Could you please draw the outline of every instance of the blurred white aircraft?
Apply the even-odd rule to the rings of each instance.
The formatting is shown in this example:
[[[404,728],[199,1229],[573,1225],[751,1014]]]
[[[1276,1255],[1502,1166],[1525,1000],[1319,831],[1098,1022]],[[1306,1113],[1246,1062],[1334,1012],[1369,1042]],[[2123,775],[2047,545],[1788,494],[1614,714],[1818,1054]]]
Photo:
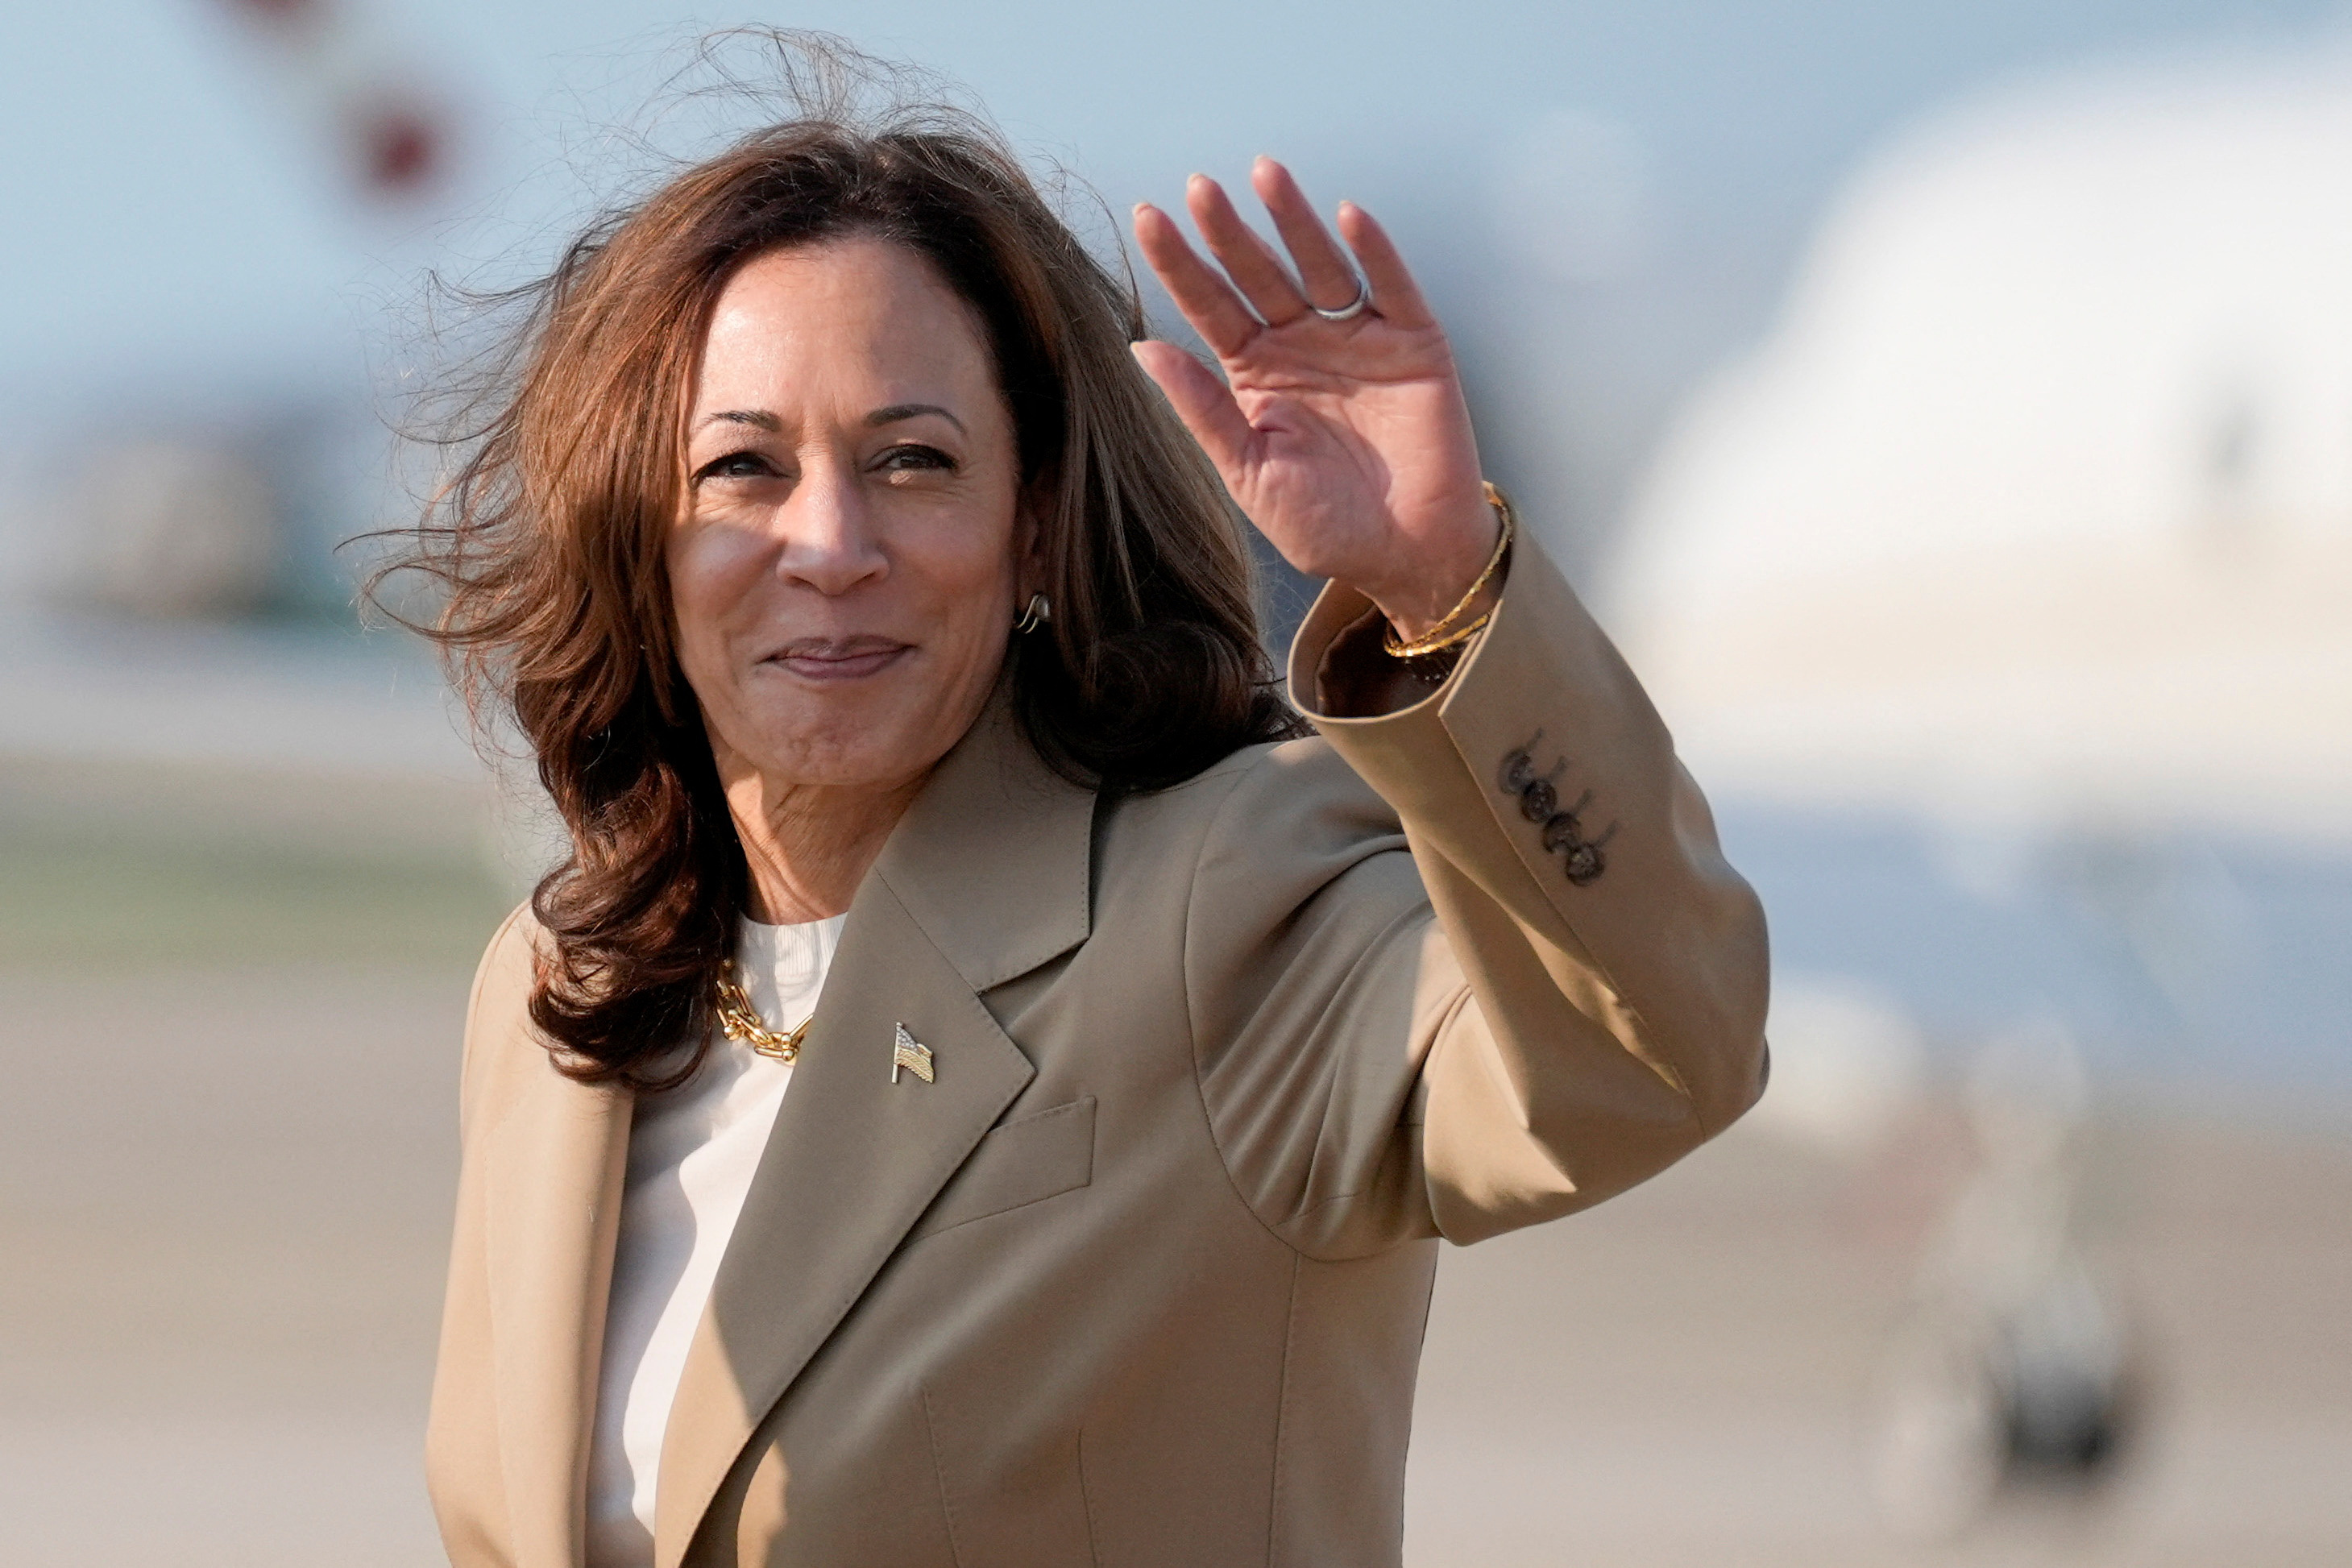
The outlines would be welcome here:
[[[2054,1007],[2095,1045],[2128,1046],[2167,1034],[2224,1071],[2276,1047],[2341,1088],[2352,1037],[2352,54],[2242,60],[2081,79],[1984,103],[1906,138],[1858,178],[1825,225],[1777,332],[1695,400],[1653,466],[1612,585],[1612,616],[1689,757],[1791,889],[1779,925],[1786,954],[1908,993],[1930,1028],[1984,1027]],[[2144,996],[2067,995],[2047,956],[1985,939],[2012,904],[2045,926],[2037,946],[2117,945],[2135,955]],[[1807,893],[1874,858],[1885,900],[1911,904],[1935,960],[1877,973],[1857,926],[1885,911]]]
[[[2077,78],[1977,105],[1901,141],[1853,183],[1823,227],[1777,331],[1696,399],[1654,463],[1612,583],[1612,616],[1696,770],[1725,803],[1734,857],[1763,885],[1782,970],[1772,1032],[1780,1071],[1759,1120],[1837,1151],[1896,1128],[1929,1040],[1974,1052],[1976,1173],[1957,1193],[1922,1268],[1920,1307],[1893,1357],[1879,1482],[1897,1519],[1934,1531],[1965,1523],[2021,1466],[2092,1472],[2128,1431],[2134,1371],[2127,1318],[2089,1263],[2077,1226],[2080,1042],[2110,1100],[2163,1077],[2200,1092],[2344,1090],[2352,1060],[2352,53]]]
[[[2352,839],[2352,57],[2101,80],[1985,106],[1909,139],[1858,181],[1825,226],[1778,333],[1697,401],[1657,462],[1616,588],[1636,660],[1717,785],[1817,804],[2124,822],[2152,830]]]

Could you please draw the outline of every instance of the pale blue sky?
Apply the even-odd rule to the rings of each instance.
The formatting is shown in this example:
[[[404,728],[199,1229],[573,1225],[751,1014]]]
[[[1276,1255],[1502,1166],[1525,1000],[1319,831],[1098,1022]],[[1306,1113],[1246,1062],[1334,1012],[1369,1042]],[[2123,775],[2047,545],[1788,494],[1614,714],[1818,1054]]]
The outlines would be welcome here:
[[[695,17],[637,0],[378,0],[389,27],[468,105],[472,184],[501,214],[530,215],[569,192],[560,180],[513,191],[559,144],[641,100],[661,46],[707,23],[749,19],[832,28],[949,71],[973,86],[1021,142],[1064,156],[1120,205],[1146,193],[1166,198],[1194,165],[1234,174],[1259,149],[1283,151],[1322,189],[1443,222],[1494,148],[1549,107],[1595,109],[1637,132],[1654,159],[1664,250],[1781,258],[1839,171],[1880,129],[1985,77],[2153,42],[2306,27],[2336,12],[2334,0],[1956,0],[1928,5],[1834,0],[1799,4],[1528,4],[1522,0],[1429,5],[1203,0],[1158,6],[1057,3],[766,5]],[[0,398],[42,406],[58,385],[153,372],[197,377],[337,359],[378,300],[445,239],[357,219],[271,85],[250,41],[207,0],[115,0],[92,5],[17,7],[0,55]],[[462,237],[478,250],[511,225]]]

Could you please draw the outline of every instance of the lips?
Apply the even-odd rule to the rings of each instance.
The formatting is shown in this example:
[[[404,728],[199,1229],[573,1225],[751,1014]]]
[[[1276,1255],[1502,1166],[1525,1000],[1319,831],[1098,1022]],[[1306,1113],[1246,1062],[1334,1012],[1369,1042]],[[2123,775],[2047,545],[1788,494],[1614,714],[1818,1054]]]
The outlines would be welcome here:
[[[879,673],[912,651],[913,645],[877,636],[862,635],[841,638],[801,638],[767,656],[761,662],[804,679],[828,682],[860,679]]]

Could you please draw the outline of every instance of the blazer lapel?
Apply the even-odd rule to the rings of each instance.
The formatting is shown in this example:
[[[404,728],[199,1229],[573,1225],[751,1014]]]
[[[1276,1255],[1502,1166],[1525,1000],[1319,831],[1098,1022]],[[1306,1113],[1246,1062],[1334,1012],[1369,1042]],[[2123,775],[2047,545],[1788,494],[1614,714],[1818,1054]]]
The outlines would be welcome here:
[[[489,1299],[499,1442],[518,1568],[574,1568],[583,1561],[586,1463],[626,1162],[633,1099],[625,1090],[580,1085],[546,1066],[534,1071],[529,1089],[504,1116],[488,1142]]]
[[[977,998],[979,993],[1066,952],[1087,936],[1093,794],[1057,780],[1042,767],[999,701],[940,767],[856,894],[803,1051],[713,1286],[667,1424],[657,1496],[656,1568],[677,1568],[713,1495],[758,1426],[845,1317],[936,1194],[1033,1077],[1034,1068]],[[891,1068],[898,1026],[931,1051],[932,1082]]]
[[[982,993],[1028,972],[1083,942],[1091,928],[1091,841],[1097,795],[1051,773],[1020,732],[1009,702],[1000,699],[987,710],[962,743],[943,761],[929,784],[891,836],[869,879],[886,883],[972,993]]]

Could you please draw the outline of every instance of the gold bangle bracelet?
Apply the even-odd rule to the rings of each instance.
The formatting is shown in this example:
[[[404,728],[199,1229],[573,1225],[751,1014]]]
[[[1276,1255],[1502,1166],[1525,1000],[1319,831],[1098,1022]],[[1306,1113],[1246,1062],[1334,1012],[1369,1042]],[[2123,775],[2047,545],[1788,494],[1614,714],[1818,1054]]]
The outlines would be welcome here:
[[[1465,613],[1490,584],[1504,563],[1516,532],[1516,512],[1503,492],[1490,481],[1481,481],[1486,500],[1497,514],[1501,529],[1494,550],[1484,569],[1458,602],[1419,637],[1408,643],[1400,637],[1392,623],[1383,629],[1382,648],[1391,658],[1402,659],[1416,658],[1456,646],[1481,630],[1491,617],[1491,611],[1481,614],[1471,625],[1456,629],[1451,625]]]
[[[1435,633],[1409,644],[1389,648],[1384,642],[1384,650],[1395,658],[1407,660],[1422,658],[1453,648],[1465,643],[1486,628],[1491,619],[1491,611],[1481,614],[1464,626],[1450,632]]]

